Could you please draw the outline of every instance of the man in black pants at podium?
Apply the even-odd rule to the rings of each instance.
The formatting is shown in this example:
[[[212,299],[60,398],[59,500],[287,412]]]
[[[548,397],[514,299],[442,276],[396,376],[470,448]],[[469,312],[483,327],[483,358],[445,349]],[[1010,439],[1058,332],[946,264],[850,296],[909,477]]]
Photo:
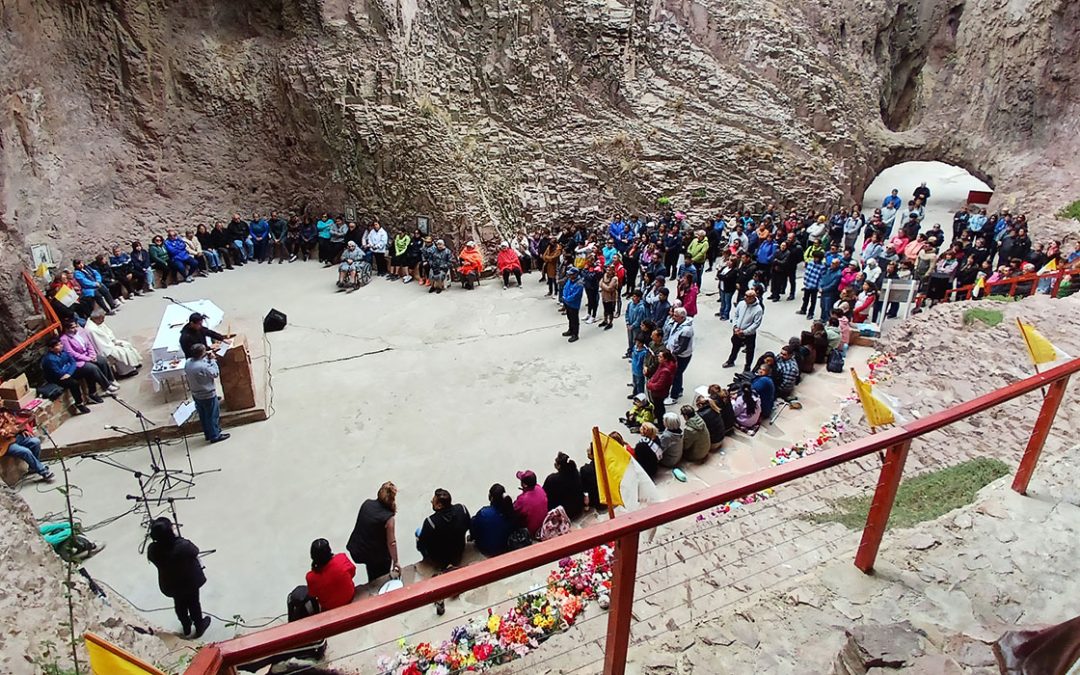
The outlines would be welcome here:
[[[199,344],[207,345],[207,337],[216,342],[220,342],[232,338],[235,334],[223,335],[204,326],[203,322],[205,317],[201,314],[196,312],[189,315],[189,321],[181,330],[179,343],[185,358],[192,358],[194,345]]]

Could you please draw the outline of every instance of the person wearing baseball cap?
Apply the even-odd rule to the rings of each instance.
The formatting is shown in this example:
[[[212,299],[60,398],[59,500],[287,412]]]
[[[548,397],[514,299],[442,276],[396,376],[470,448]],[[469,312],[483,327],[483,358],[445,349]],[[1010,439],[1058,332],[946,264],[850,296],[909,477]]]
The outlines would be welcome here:
[[[567,268],[567,277],[561,295],[561,300],[564,307],[568,321],[568,328],[562,335],[569,338],[568,342],[572,343],[578,341],[580,310],[584,288],[579,279],[579,270],[573,266]]]
[[[536,537],[548,512],[548,500],[543,488],[538,485],[536,474],[530,470],[517,471],[516,476],[520,483],[521,493],[514,502],[514,509],[532,537]]]
[[[190,314],[188,323],[181,330],[179,343],[185,358],[192,358],[194,345],[200,343],[206,345],[208,336],[213,341],[218,342],[232,338],[235,334],[224,335],[210,329],[204,325],[205,316],[197,312]]]

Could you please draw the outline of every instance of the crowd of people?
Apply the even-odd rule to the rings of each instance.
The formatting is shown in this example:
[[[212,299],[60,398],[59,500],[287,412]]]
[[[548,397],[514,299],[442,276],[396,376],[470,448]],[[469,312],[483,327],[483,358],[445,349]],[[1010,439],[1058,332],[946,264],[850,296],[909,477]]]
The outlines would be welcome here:
[[[442,292],[452,278],[471,290],[492,270],[507,290],[534,270],[568,324],[563,334],[571,344],[582,338],[582,323],[609,331],[620,318],[627,337],[618,347],[628,364],[631,407],[620,420],[637,440],[626,441],[618,430],[610,433],[633,457],[622,490],[627,509],[658,499],[654,479],[666,468],[679,478],[682,464],[703,462],[737,431],[752,434],[772,419],[779,405],[799,406],[796,388],[820,364],[839,371],[855,326],[897,314],[899,305],[881,297],[887,279],[914,279],[928,300],[941,299],[949,288],[1006,279],[1054,265],[1080,267],[1080,248],[1065,254],[1059,241],[1032,244],[1025,216],[971,206],[955,213],[949,244],[940,223],[924,228],[925,206],[932,195],[924,183],[905,204],[895,189],[867,218],[858,204],[829,213],[778,210],[720,214],[693,228],[683,213],[666,211],[653,217],[617,215],[602,227],[563,226],[510,237],[500,243],[491,267],[481,246],[470,239],[454,254],[444,240],[410,228],[391,234],[376,220],[363,225],[326,214],[311,218],[233,214],[231,221],[153,236],[147,250],[136,240],[125,253],[118,247],[56,274],[48,296],[64,320],[64,336],[51,342],[42,363],[49,382],[72,393],[80,412],[87,412],[78,383],[85,383],[90,402],[101,402],[96,388],[115,393],[118,377],[139,371],[138,353],[100,326],[127,299],[170,283],[182,283],[247,264],[280,264],[312,260],[337,272],[338,290],[352,291],[371,275]],[[468,541],[489,557],[567,532],[584,512],[602,508],[591,444],[581,465],[561,451],[543,482],[533,470],[518,470],[516,498],[502,483],[491,484],[486,501],[473,513],[442,487],[431,495],[431,513],[414,530],[416,550],[439,571],[461,564]],[[328,539],[311,542],[307,590],[327,610],[353,600],[355,565],[364,565],[369,582],[399,571],[396,486],[389,481],[361,505],[344,552],[334,553]],[[682,405],[693,355],[704,281],[716,281],[716,317],[731,324],[730,351],[722,367],[738,368],[731,383],[702,386]],[[792,311],[809,319],[807,329],[759,357],[757,340],[768,305],[792,301]],[[228,437],[216,424],[216,411],[207,411],[204,432],[211,443]],[[200,609],[177,610],[186,628],[203,629]],[[200,333],[198,353],[185,353],[192,361],[212,365]],[[36,456],[24,435],[16,438],[20,453]]]

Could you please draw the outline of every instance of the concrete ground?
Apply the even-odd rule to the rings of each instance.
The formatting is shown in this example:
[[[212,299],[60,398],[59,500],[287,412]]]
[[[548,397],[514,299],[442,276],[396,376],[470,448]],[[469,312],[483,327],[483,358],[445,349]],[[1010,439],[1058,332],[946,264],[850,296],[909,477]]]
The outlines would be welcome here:
[[[560,449],[583,462],[591,426],[614,430],[627,404],[629,363],[620,358],[625,346],[625,330],[582,325],[582,340],[570,346],[560,335],[565,323],[534,274],[525,278],[524,287],[505,290],[492,280],[471,292],[456,289],[435,297],[417,286],[379,280],[353,294],[334,293],[332,272],[301,262],[269,267],[252,265],[171,290],[178,300],[210,298],[222,307],[234,330],[259,337],[263,314],[273,306],[289,315],[287,330],[267,336],[272,349],[254,367],[272,372],[272,417],[266,422],[235,428],[231,440],[211,447],[194,438],[190,447],[195,470],[222,469],[197,477],[195,489],[170,493],[195,499],[175,502],[186,535],[203,548],[217,551],[204,559],[210,581],[204,591],[204,607],[222,617],[239,615],[252,624],[282,614],[284,594],[301,581],[309,565],[308,543],[324,536],[343,549],[360,503],[388,479],[399,485],[399,538],[403,563],[418,561],[411,533],[428,513],[431,491],[444,486],[473,511],[483,505],[489,485],[499,481],[516,492],[515,471],[528,467],[544,477]],[[676,494],[766,466],[777,448],[813,434],[851,388],[848,377],[821,372],[802,385],[803,411],[786,410],[771,429],[732,441],[726,453],[689,470],[688,484],[661,479],[663,492]],[[156,589],[153,570],[140,553],[143,532],[134,514],[92,532],[110,547],[86,568],[144,609],[167,605]],[[72,460],[71,477],[81,490],[76,501],[84,523],[95,523],[129,509],[138,486],[131,474],[88,460]],[[702,298],[695,355],[687,374],[687,392],[702,384],[729,383],[734,371],[719,368],[730,346],[730,327],[714,316],[716,298]],[[147,348],[160,314],[160,296],[136,300],[110,321],[117,333]],[[793,303],[768,304],[759,350],[774,349],[806,325]],[[60,509],[60,496],[25,485],[21,491],[40,517]],[[138,447],[109,457],[135,470],[147,471],[146,451]],[[180,443],[167,446],[170,467],[186,463]],[[230,636],[233,630],[216,623],[207,636],[215,640]],[[163,626],[173,626],[170,613],[150,615]],[[869,350],[854,350],[850,363],[864,361]],[[151,509],[154,515],[168,510],[165,504]]]
[[[167,294],[181,301],[208,298],[224,309],[228,327],[251,337],[257,381],[270,372],[269,421],[233,429],[230,441],[213,447],[193,439],[190,449],[195,470],[221,469],[197,477],[194,489],[172,491],[178,511],[184,534],[212,554],[204,558],[209,582],[203,592],[204,608],[222,618],[238,616],[255,625],[283,614],[286,592],[304,580],[310,540],[325,536],[338,551],[344,547],[359,505],[387,479],[399,485],[398,537],[403,564],[419,560],[410,534],[428,513],[431,491],[444,486],[473,512],[483,505],[489,485],[499,481],[516,493],[515,471],[528,468],[546,476],[559,450],[583,462],[591,426],[619,430],[618,418],[627,407],[629,372],[622,325],[608,332],[583,323],[581,341],[570,346],[560,335],[566,323],[533,275],[525,277],[524,288],[505,290],[493,279],[472,292],[455,289],[437,297],[416,286],[380,280],[353,294],[334,293],[334,271],[301,262],[271,266],[251,265],[134,301],[109,321],[116,333],[148,351]],[[662,495],[680,494],[767,466],[775,449],[813,435],[851,389],[849,377],[818,371],[799,387],[804,409],[787,411],[754,438],[740,436],[702,466],[688,467],[689,483],[659,480]],[[142,552],[143,531],[134,513],[92,531],[109,549],[86,564],[89,572],[123,594],[160,626],[176,628]],[[88,460],[73,460],[70,465],[81,521],[94,524],[131,509],[138,486],[129,473]],[[687,372],[686,388],[731,381],[733,371],[719,368],[730,347],[730,326],[716,319],[716,281],[707,278],[697,320],[695,356]],[[899,178],[875,181],[865,203],[895,184],[906,196],[926,172],[940,172],[941,179],[927,178],[944,213],[956,208],[949,200],[971,188],[953,167],[903,167]],[[768,303],[758,349],[773,350],[807,326],[793,302]],[[513,580],[448,603],[451,618],[528,589],[529,580]],[[418,610],[396,625],[375,627],[365,639],[383,641],[432,624],[433,614]],[[25,484],[20,491],[40,518],[61,510],[61,495]],[[288,314],[289,328],[269,336],[262,355],[261,319],[272,306]],[[109,455],[132,470],[148,471],[145,446]],[[77,423],[123,424],[127,412],[98,408]],[[229,637],[238,629],[216,622],[205,636],[212,641]],[[125,384],[123,391],[145,397],[150,383],[143,377]],[[180,443],[167,446],[170,467],[186,464]],[[855,348],[848,363],[863,368],[870,350]],[[164,503],[150,509],[155,516],[169,511]]]

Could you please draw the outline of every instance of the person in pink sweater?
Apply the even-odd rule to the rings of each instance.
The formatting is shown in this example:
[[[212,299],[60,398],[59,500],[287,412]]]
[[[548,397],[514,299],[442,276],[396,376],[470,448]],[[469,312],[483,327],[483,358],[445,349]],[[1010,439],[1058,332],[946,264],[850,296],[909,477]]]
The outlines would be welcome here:
[[[521,493],[515,501],[513,507],[519,518],[528,530],[531,536],[536,537],[548,512],[548,500],[545,491],[538,485],[535,473],[531,470],[517,471],[516,476],[520,482]]]
[[[114,393],[119,389],[112,370],[106,358],[96,352],[92,339],[74,319],[65,322],[64,332],[60,339],[65,350],[75,359],[77,369],[89,363],[97,366],[105,376],[109,383],[107,393]]]

